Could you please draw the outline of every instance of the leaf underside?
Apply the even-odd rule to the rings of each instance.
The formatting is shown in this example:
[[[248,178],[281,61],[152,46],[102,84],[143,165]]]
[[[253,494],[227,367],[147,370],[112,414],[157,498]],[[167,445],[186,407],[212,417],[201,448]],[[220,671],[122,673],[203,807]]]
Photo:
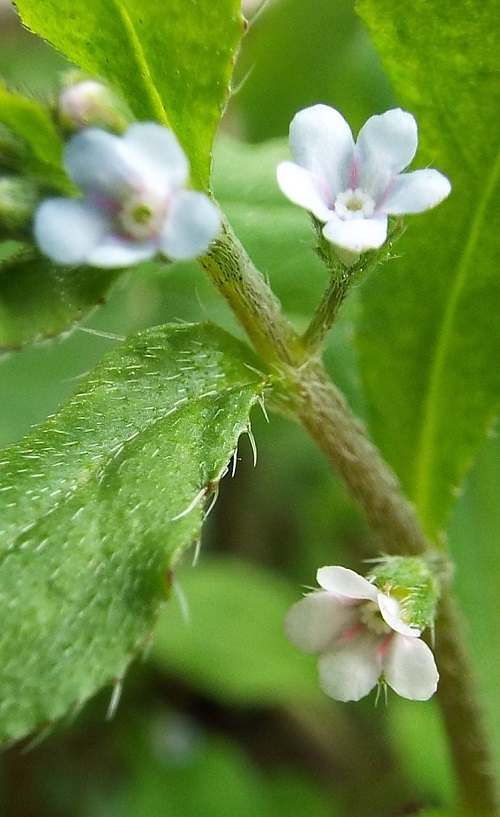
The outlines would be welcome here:
[[[77,707],[104,684],[121,679],[133,656],[144,647],[170,586],[170,572],[181,553],[199,537],[203,515],[203,501],[216,487],[244,429],[248,428],[250,409],[262,389],[262,378],[254,374],[255,359],[250,350],[213,325],[162,326],[137,335],[105,359],[83,383],[66,406],[22,442],[3,451],[0,468],[0,741],[16,739],[56,720]]]

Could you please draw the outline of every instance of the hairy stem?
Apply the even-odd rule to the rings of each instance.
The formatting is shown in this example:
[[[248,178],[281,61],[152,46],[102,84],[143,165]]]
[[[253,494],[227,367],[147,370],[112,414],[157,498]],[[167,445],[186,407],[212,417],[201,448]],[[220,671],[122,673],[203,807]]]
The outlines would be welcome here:
[[[475,680],[471,671],[469,658],[462,633],[462,621],[453,598],[446,591],[442,596],[436,630],[436,652],[439,658],[440,680],[437,694],[449,738],[450,746],[461,797],[461,806],[466,817],[497,817],[500,813],[500,794],[495,783],[495,776],[483,722],[482,712],[477,701]]]
[[[388,260],[392,256],[394,247],[398,239],[403,235],[405,229],[403,221],[399,218],[392,227],[386,242],[381,249],[363,254],[360,259],[351,266],[347,266],[339,260],[333,247],[322,234],[322,226],[318,221],[313,220],[317,235],[317,252],[330,274],[330,280],[309,325],[301,339],[310,356],[314,354],[320,350],[326,337],[336,318],[340,308],[351,288],[362,281],[381,263]]]
[[[229,225],[225,224],[221,236],[201,262],[210,279],[225,298],[264,361],[277,376],[277,384],[273,397],[275,407],[301,424],[324,452],[361,508],[370,527],[385,553],[405,554],[431,554],[435,549],[423,530],[413,506],[404,495],[394,474],[368,437],[362,424],[354,417],[343,396],[330,380],[320,360],[311,355],[311,345],[300,338],[281,311],[280,304],[233,234]],[[437,625],[437,657],[441,675],[439,699],[450,742],[467,817],[500,817],[486,733],[478,713],[479,708],[470,669],[470,662],[451,598],[445,592]]]
[[[279,409],[299,422],[327,455],[344,484],[360,505],[369,526],[385,553],[422,555],[433,549],[422,529],[413,506],[403,494],[396,476],[382,458],[378,450],[370,440],[361,422],[354,417],[344,397],[328,377],[320,361],[313,360],[296,371],[289,371],[283,396],[277,395],[276,404]]]

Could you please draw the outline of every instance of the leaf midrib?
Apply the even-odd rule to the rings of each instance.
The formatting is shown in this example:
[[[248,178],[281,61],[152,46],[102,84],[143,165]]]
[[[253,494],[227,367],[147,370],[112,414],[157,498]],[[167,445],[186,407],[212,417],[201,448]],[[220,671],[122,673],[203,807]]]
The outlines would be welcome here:
[[[126,9],[119,0],[111,0],[121,22],[132,51],[136,59],[139,75],[151,104],[151,109],[155,113],[157,121],[169,128],[169,121],[165,110],[155,85],[152,79],[149,67],[140,42],[131,19]]]
[[[459,301],[466,282],[471,257],[478,243],[481,229],[486,218],[487,206],[492,197],[500,175],[500,152],[499,150],[488,183],[483,189],[483,194],[478,204],[457,270],[453,287],[446,306],[438,335],[429,378],[429,386],[424,402],[420,435],[416,450],[417,452],[413,498],[423,522],[427,528],[433,528],[429,506],[433,488],[430,477],[433,467],[436,431],[439,417],[438,406],[442,376],[449,347],[453,324]]]

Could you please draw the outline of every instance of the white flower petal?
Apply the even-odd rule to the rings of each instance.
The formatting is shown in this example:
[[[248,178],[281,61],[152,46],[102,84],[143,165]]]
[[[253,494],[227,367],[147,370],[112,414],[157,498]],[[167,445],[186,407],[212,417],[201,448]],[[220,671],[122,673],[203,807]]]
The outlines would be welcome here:
[[[185,153],[174,133],[170,130],[154,122],[136,123],[130,126],[122,137],[123,141],[142,154],[151,167],[152,173],[156,175],[156,184],[172,188],[182,186],[187,183],[189,175],[189,164]]]
[[[367,599],[376,601],[378,596],[378,589],[366,579],[358,574],[354,571],[340,566],[328,566],[318,569],[316,577],[319,585],[328,592],[346,599],[355,600],[363,600]]]
[[[277,179],[282,192],[294,203],[313,213],[322,222],[327,221],[331,215],[332,199],[325,181],[308,170],[287,160],[279,164],[277,168]]]
[[[88,253],[87,262],[92,266],[104,268],[118,268],[131,266],[151,258],[156,253],[156,246],[151,242],[140,242],[126,239],[119,236],[108,236]]]
[[[394,631],[410,637],[417,637],[422,633],[419,628],[409,626],[402,621],[401,616],[401,607],[398,600],[383,593],[378,593],[378,603],[381,614],[384,620]]]
[[[396,175],[410,163],[415,155],[418,143],[418,134],[416,121],[411,114],[400,109],[395,109],[370,118],[361,129],[357,141],[357,151],[360,161],[360,167],[359,186],[377,199],[384,189],[391,178]]]
[[[129,192],[139,190],[143,187],[143,174],[141,170],[141,158],[131,146],[126,144],[122,138],[96,128],[87,128],[72,137],[65,148],[64,157],[64,165],[72,181],[84,191],[95,193],[120,201]]]
[[[337,194],[349,186],[354,147],[354,142],[349,125],[338,111],[328,106],[320,104],[299,111],[290,124],[290,150],[296,163],[325,179],[333,200]]]
[[[446,198],[451,190],[451,185],[448,179],[438,171],[433,169],[423,169],[400,175],[393,181],[388,193],[384,195],[379,207],[382,212],[395,215],[422,212],[434,207]]]
[[[355,609],[338,601],[335,597],[321,590],[308,595],[295,604],[286,615],[284,627],[286,635],[293,644],[306,653],[319,653],[331,648],[338,637],[357,622],[357,614]]]
[[[105,214],[88,202],[62,198],[46,199],[40,206],[35,214],[34,227],[34,233],[36,242],[42,252],[57,263],[71,265],[81,264],[86,262],[89,253],[103,238],[111,229],[111,225]]]
[[[327,653],[320,658],[318,664],[321,688],[330,697],[339,701],[357,701],[366,696],[374,688],[378,681],[381,673],[381,667],[377,654],[379,639],[368,635],[364,635],[347,645],[333,652]]]
[[[427,700],[436,692],[439,676],[433,654],[427,644],[419,639],[396,635],[393,639],[388,653],[384,662],[384,675],[389,686],[399,695],[411,700]]]
[[[194,258],[207,251],[211,242],[218,235],[221,225],[220,213],[217,207],[205,194],[194,191],[181,191],[172,200],[169,213],[159,241],[159,249],[170,258],[179,260],[183,259]]]
[[[365,219],[353,219],[344,221],[334,215],[323,227],[323,233],[327,239],[333,243],[354,253],[361,253],[382,246],[387,237],[387,217],[383,216]]]

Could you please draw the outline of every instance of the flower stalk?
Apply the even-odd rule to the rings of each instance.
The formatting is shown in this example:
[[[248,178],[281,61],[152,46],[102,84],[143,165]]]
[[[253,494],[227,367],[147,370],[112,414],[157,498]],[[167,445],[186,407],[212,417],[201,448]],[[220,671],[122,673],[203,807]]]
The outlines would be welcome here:
[[[394,474],[368,437],[361,423],[353,416],[344,397],[330,380],[320,360],[310,354],[307,344],[298,335],[282,312],[278,300],[237,240],[225,221],[221,235],[200,262],[212,282],[224,297],[265,363],[279,376],[272,399],[275,408],[301,424],[327,456],[347,488],[359,504],[374,535],[387,554],[432,555],[436,551],[420,524],[414,507],[405,497]],[[469,655],[460,629],[456,624],[453,601],[444,589],[437,622],[437,662],[442,677],[438,697],[456,766],[462,802],[469,810],[468,817],[500,817],[500,807],[486,733],[478,713],[477,695],[471,674]]]
[[[332,245],[323,235],[320,223],[314,219],[317,235],[317,252],[323,262],[330,273],[330,278],[322,298],[316,309],[309,325],[302,336],[302,342],[311,356],[322,348],[324,341],[336,318],[340,308],[352,287],[360,283],[381,263],[391,258],[395,243],[403,235],[405,228],[402,218],[397,220],[390,232],[386,244],[379,250],[364,254],[360,259],[350,266],[345,266],[340,260]]]

